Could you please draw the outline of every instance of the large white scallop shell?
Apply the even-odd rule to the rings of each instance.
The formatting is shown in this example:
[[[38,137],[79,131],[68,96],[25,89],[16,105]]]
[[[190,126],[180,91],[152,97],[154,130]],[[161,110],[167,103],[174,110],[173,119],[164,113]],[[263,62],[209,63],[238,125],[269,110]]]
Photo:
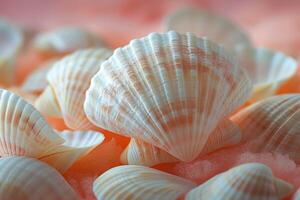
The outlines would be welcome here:
[[[0,158],[0,199],[3,200],[67,200],[79,200],[80,198],[72,188],[57,171],[48,165],[44,163],[34,159],[26,157],[8,157],[6,158]]]
[[[182,161],[190,161],[197,157],[203,148],[210,134],[222,118],[244,102],[247,98],[251,91],[251,82],[245,71],[239,66],[237,61],[221,47],[205,39],[200,39],[189,33],[181,34],[172,31],[164,34],[153,33],[144,38],[133,40],[127,46],[117,49],[109,59],[103,62],[99,71],[92,79],[90,88],[88,89],[84,106],[86,114],[91,121],[98,126],[121,134],[139,139],[163,149]]]
[[[165,151],[155,146],[139,140],[132,138],[129,144],[122,154],[121,159],[122,163],[126,164],[137,165],[152,166],[158,164],[165,163],[169,163],[178,161],[178,160]],[[216,129],[212,132],[207,141],[203,149],[199,156],[207,154],[221,148],[231,146],[239,143],[241,139],[241,134],[238,127],[229,120],[225,120],[218,125]]]
[[[165,24],[167,30],[171,30],[176,31],[182,33],[191,32],[200,37],[206,37],[211,40],[217,43],[224,45],[226,49],[232,50],[236,47],[240,47],[251,46],[251,42],[249,36],[238,26],[228,19],[223,16],[219,16],[214,13],[208,11],[200,10],[192,8],[185,8],[174,12],[168,16],[167,16]]]
[[[18,52],[21,47],[23,43],[23,37],[21,32],[18,28],[6,21],[2,19],[0,19],[0,84],[2,84],[6,86],[8,86],[12,84],[14,79],[14,66],[15,62]]]
[[[183,195],[197,185],[189,181],[179,177],[150,168],[141,166],[129,165],[127,166],[121,166],[113,168],[107,171],[95,180],[93,187],[93,190],[98,200],[106,199],[113,200],[128,200],[126,199],[134,200],[132,199],[141,200],[153,200],[157,199],[172,200],[176,199]]]
[[[250,149],[257,152],[270,151],[288,155],[297,162],[300,162],[300,94],[289,94],[285,95],[273,96],[258,102],[242,110],[232,117],[232,119],[240,128],[242,135],[242,141],[248,143]]]
[[[281,199],[289,195],[292,191],[293,186],[286,182],[273,176],[272,171],[266,166],[262,164],[256,163],[248,163],[233,168],[214,177],[203,184],[195,188],[189,192],[186,196],[185,200],[206,200],[210,199],[217,200],[275,200]]]
[[[62,172],[72,165],[74,162],[90,151],[103,141],[104,137],[103,135],[97,132],[78,132],[57,134],[46,122],[40,114],[34,107],[16,95],[6,90],[0,90],[0,156],[4,157],[9,156],[26,156],[42,160],[50,164]]]
[[[88,130],[94,126],[89,121],[84,113],[83,106],[86,91],[89,87],[91,78],[96,74],[99,69],[102,62],[112,54],[111,50],[99,48],[100,49],[90,49],[78,51],[66,57],[55,63],[51,70],[48,72],[47,77],[49,84],[48,88],[46,88],[44,93],[37,100],[35,104],[38,110],[47,115],[48,114],[58,116],[60,112],[67,126],[75,130]],[[44,106],[46,103],[53,106]]]
[[[64,55],[73,52],[77,50],[96,47],[104,47],[104,42],[100,38],[84,29],[77,27],[63,27],[47,32],[38,34],[34,40],[33,45],[38,51],[44,54],[57,56],[58,55]]]
[[[242,65],[248,72],[254,84],[252,95],[249,101],[257,101],[272,95],[274,94],[280,85],[292,77],[296,73],[298,64],[296,60],[280,52],[271,50],[264,48],[237,48],[236,53]]]

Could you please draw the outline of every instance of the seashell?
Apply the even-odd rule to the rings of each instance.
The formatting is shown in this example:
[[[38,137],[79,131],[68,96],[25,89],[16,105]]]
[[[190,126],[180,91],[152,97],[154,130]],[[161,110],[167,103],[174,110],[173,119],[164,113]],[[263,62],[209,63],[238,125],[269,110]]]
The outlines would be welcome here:
[[[95,47],[101,47],[105,46],[103,41],[100,38],[84,29],[77,27],[62,27],[52,31],[39,34],[36,36],[33,42],[33,47],[39,52],[45,55],[56,56],[67,55],[65,54],[71,53],[77,50]]]
[[[169,163],[179,161],[171,155],[165,151],[155,146],[139,140],[132,138],[129,144],[122,154],[121,159],[122,163],[126,164],[137,165],[151,166],[163,163]],[[225,120],[218,125],[216,129],[212,132],[207,141],[200,155],[204,155],[214,151],[221,148],[237,144],[241,141],[241,134],[238,127],[229,120]]]
[[[18,95],[19,96],[20,96],[29,103],[33,105],[35,101],[37,98],[37,96],[36,95],[25,91],[18,87],[10,87],[6,89]]]
[[[62,115],[67,126],[75,130],[88,130],[94,127],[89,121],[86,116],[83,109],[83,105],[85,98],[85,94],[90,84],[90,80],[96,73],[99,70],[100,64],[113,53],[107,49],[89,49],[87,50],[80,50],[66,57],[54,64],[53,68],[48,72],[47,78],[49,86],[36,102],[37,109],[43,113],[49,115],[53,114],[56,116]],[[54,107],[46,107],[45,104],[47,102]]]
[[[19,50],[21,47],[23,43],[23,37],[21,32],[18,28],[6,21],[2,19],[0,19],[0,39],[1,43],[0,48],[0,84],[2,84],[6,86],[8,86],[12,84],[14,80],[14,68],[15,60]]]
[[[104,137],[102,134],[93,132],[74,132],[72,136],[68,133],[57,134],[46,122],[40,114],[35,108],[16,95],[6,90],[0,90],[0,156],[4,157],[11,156],[26,156],[42,160],[54,166],[62,172],[70,166],[78,159],[90,151],[103,141]]]
[[[147,167],[131,165],[125,166],[119,166],[111,169],[107,171],[95,180],[93,186],[93,190],[98,200],[99,199],[119,200],[134,199],[152,200],[157,199],[172,200],[176,199],[190,190],[197,185],[189,181],[182,178]]]
[[[279,87],[282,84],[292,77],[296,73],[298,64],[296,60],[282,53],[277,51],[273,51],[265,48],[237,48],[236,53],[241,63],[247,70],[254,85],[252,95],[249,101],[257,101],[267,97],[273,95]]]
[[[1,167],[0,176],[0,200],[15,200],[19,199],[26,200],[79,200],[80,198],[76,192],[72,188],[57,171],[48,165],[44,163],[34,159],[25,157],[16,157],[12,156],[14,157],[0,158],[0,169]]]
[[[166,17],[165,24],[167,30],[173,30],[182,33],[191,32],[200,37],[206,37],[211,40],[219,44],[223,44],[226,49],[232,50],[236,47],[247,47],[251,45],[250,37],[238,26],[228,19],[222,16],[219,16],[214,13],[208,11],[200,10],[192,8],[184,8],[173,13]]]
[[[290,94],[284,95],[274,96],[258,102],[242,110],[232,117],[232,119],[240,128],[242,135],[242,142],[247,142],[250,149],[256,152],[262,152],[266,151],[277,152],[283,154],[287,154],[298,163],[300,162],[300,94]]]
[[[92,79],[90,87],[87,92],[84,106],[85,112],[90,120],[98,126],[108,130],[138,139],[156,146],[166,151],[178,159],[184,161],[190,161],[197,157],[202,150],[210,134],[216,127],[219,121],[244,102],[251,91],[251,83],[245,71],[239,67],[236,60],[219,46],[205,39],[200,39],[189,33],[181,34],[174,32],[162,33],[153,33],[146,37],[132,41],[127,46],[117,49],[109,59],[103,62],[99,71]]]
[[[52,59],[48,60],[39,67],[32,73],[28,76],[22,85],[22,90],[26,92],[34,93],[38,94],[43,92],[43,91],[47,86],[48,85],[47,78],[47,74],[53,66],[56,61],[59,61],[56,59]]]
[[[250,199],[253,200],[261,200],[280,199],[289,195],[292,191],[293,186],[286,182],[273,176],[271,169],[264,165],[259,163],[249,163],[247,164],[240,165],[229,170],[214,177],[203,184],[199,186],[188,192],[185,199],[188,200],[193,200],[197,199],[202,200],[208,199],[221,200],[233,200],[231,199],[240,200]]]

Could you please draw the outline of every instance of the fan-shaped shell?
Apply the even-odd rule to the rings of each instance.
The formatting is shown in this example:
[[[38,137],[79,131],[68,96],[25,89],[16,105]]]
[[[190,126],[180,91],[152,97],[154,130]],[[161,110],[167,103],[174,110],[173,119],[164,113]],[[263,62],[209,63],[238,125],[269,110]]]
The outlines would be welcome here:
[[[53,66],[57,59],[50,59],[52,60],[48,60],[44,63],[36,70],[29,75],[24,82],[21,87],[23,91],[32,93],[36,93],[38,94],[42,92],[46,88],[48,84],[47,79],[47,74]]]
[[[189,33],[181,34],[174,32],[169,32],[163,34],[153,33],[143,38],[131,41],[129,45],[115,50],[114,54],[102,64],[100,70],[92,79],[90,88],[87,92],[84,108],[89,119],[98,126],[121,134],[139,139],[163,149],[177,158],[184,161],[192,160],[197,157],[203,148],[210,134],[222,118],[244,102],[251,90],[251,83],[245,71],[239,67],[236,60],[219,46],[207,40],[198,38]]]
[[[219,200],[244,200],[248,199],[255,200],[275,200],[280,199],[289,195],[292,191],[292,185],[284,181],[273,176],[272,171],[266,166],[262,164],[256,163],[248,163],[233,168],[214,177],[203,184],[195,188],[189,192],[186,196],[185,200],[193,200],[197,199],[202,200],[210,199]]]
[[[99,69],[102,62],[109,57],[113,53],[107,49],[88,49],[78,51],[70,55],[55,63],[53,67],[48,73],[47,78],[49,85],[41,96],[36,102],[36,107],[42,112],[46,114],[54,114],[58,117],[58,113],[61,113],[68,127],[69,127],[75,130],[88,130],[94,126],[89,121],[86,116],[83,109],[83,105],[85,98],[85,94],[90,84],[91,79]],[[49,102],[51,106],[46,107],[44,102]],[[55,113],[51,113],[54,109]]]
[[[63,27],[47,32],[38,34],[34,40],[33,44],[34,48],[43,54],[50,56],[59,56],[71,53],[77,50],[96,47],[103,47],[104,45],[103,41],[100,38],[84,29],[77,27]]]
[[[168,16],[167,16],[165,24],[167,30],[171,30],[176,31],[182,33],[191,32],[200,37],[206,37],[211,40],[219,44],[224,45],[226,49],[232,50],[237,47],[251,46],[251,41],[247,34],[238,26],[228,19],[222,16],[219,16],[211,12],[192,8],[185,8],[174,12]]]
[[[141,166],[129,165],[127,166],[121,166],[113,168],[107,171],[99,177],[96,180],[93,185],[93,190],[97,198],[97,199],[122,200],[132,199],[139,200],[152,200],[157,199],[172,200],[176,199],[190,190],[197,185],[189,181],[176,176],[159,171],[151,168]]]
[[[121,157],[121,161],[125,164],[152,166],[158,164],[165,163],[169,163],[178,161],[178,160],[165,151],[153,145],[147,143],[140,140],[134,139],[132,138],[129,144],[122,154]],[[241,134],[238,127],[229,120],[225,120],[219,124],[217,128],[212,132],[207,141],[200,155],[204,155],[214,151],[221,148],[237,144],[241,141]]]
[[[1,42],[0,49],[0,83],[6,86],[10,85],[13,83],[14,77],[14,65],[17,54],[23,43],[23,37],[21,32],[18,28],[6,21],[2,19],[0,19],[0,44]]]
[[[69,167],[78,159],[93,149],[94,147],[102,142],[104,138],[102,134],[95,132],[80,132],[68,133],[56,134],[53,130],[46,122],[40,114],[28,103],[16,95],[6,90],[0,90],[0,156],[4,157],[7,156],[26,156],[43,160],[63,172]]]
[[[298,64],[296,60],[282,53],[277,51],[273,51],[265,48],[237,48],[236,52],[239,59],[242,65],[248,72],[254,84],[252,95],[249,101],[257,101],[274,94],[281,84],[288,80],[296,73]]]
[[[48,165],[44,163],[34,159],[25,157],[9,157],[5,158],[0,158],[0,199],[3,200],[67,200],[79,200],[80,198],[76,193],[71,187],[57,171]]]
[[[282,154],[288,154],[290,158],[294,159],[296,162],[300,162],[300,94],[290,94],[286,95],[281,95],[268,98],[262,101],[260,101],[238,112],[232,119],[240,128],[242,135],[242,142],[248,142],[250,149],[259,152],[265,151],[278,152]]]

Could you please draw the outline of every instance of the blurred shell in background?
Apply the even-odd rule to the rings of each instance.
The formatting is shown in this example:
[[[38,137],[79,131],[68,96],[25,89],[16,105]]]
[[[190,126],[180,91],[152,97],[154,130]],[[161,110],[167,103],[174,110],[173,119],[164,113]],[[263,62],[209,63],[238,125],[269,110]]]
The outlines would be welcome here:
[[[18,53],[23,44],[23,36],[21,31],[15,26],[4,20],[0,18],[0,85],[10,86],[13,82],[14,80],[15,64]]]

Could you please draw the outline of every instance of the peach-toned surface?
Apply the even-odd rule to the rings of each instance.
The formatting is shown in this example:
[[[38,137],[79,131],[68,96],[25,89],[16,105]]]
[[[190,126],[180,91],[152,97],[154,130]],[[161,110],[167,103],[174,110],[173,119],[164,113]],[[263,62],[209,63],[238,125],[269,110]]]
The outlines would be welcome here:
[[[243,1],[235,0],[220,1],[216,0],[186,1],[160,0],[145,1],[139,0],[128,0],[86,1],[80,0],[50,1],[29,0],[25,1],[13,0],[0,0],[0,15],[29,29],[38,30],[45,30],[64,25],[78,25],[83,26],[101,35],[112,48],[127,44],[131,39],[143,36],[153,31],[163,31],[163,17],[177,8],[187,5],[191,5],[215,11],[231,18],[245,28],[250,34],[255,44],[259,46],[264,46],[280,50],[296,57],[300,57],[300,39],[299,35],[300,27],[300,1],[294,0],[289,1],[273,0],[247,0]],[[296,186],[300,187],[300,168],[291,160],[285,156],[266,153],[257,154],[249,153],[241,147],[235,147],[217,152],[196,160],[190,163],[180,163],[157,166],[158,168],[188,179],[201,183],[218,173],[238,164],[253,161],[261,162],[271,167],[275,175],[292,183]],[[106,170],[119,164],[119,157],[129,140],[106,132],[108,138],[104,144],[98,147],[68,170],[65,174],[66,179],[81,194],[84,199],[94,199],[91,189],[91,185],[94,179]],[[19,85],[29,73],[45,59],[29,48],[22,53],[17,66],[17,81]],[[297,75],[279,89],[278,93],[300,92],[300,70]],[[61,130],[66,128],[62,120],[51,118],[46,118],[54,127]]]

